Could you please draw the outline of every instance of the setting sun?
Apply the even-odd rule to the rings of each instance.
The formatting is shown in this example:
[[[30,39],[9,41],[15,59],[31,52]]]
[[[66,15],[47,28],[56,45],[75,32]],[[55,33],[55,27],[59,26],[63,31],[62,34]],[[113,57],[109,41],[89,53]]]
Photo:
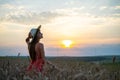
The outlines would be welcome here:
[[[72,43],[72,41],[70,40],[63,40],[62,43],[63,43],[65,47],[70,47]]]

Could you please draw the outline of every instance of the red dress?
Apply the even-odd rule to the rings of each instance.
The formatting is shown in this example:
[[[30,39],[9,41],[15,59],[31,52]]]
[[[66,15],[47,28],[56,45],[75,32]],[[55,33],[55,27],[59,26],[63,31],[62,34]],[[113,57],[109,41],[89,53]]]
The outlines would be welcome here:
[[[41,72],[43,69],[44,61],[40,55],[36,55],[36,60],[33,61],[33,59],[27,69],[29,71],[33,69],[38,70],[36,71]]]

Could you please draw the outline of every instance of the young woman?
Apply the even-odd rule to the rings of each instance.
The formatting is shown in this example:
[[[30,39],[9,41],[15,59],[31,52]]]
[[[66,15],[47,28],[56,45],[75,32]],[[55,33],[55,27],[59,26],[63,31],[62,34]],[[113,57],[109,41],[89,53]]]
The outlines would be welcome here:
[[[28,46],[28,49],[31,60],[31,62],[28,68],[26,69],[29,71],[33,69],[34,69],[39,72],[42,72],[43,71],[43,67],[46,61],[45,58],[44,48],[43,44],[39,42],[41,38],[42,40],[43,36],[43,35],[40,31],[40,29],[41,25],[36,29],[31,29],[31,31],[29,33],[27,39],[26,37],[26,42]],[[31,42],[30,40],[31,38]]]

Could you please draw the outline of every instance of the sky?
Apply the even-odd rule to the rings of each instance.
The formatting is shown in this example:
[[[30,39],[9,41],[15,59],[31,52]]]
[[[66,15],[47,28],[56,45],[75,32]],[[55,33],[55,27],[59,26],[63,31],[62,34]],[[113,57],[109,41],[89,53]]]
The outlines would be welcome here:
[[[12,55],[12,51],[11,54],[10,53],[5,51],[9,51],[10,48],[14,48],[13,51],[16,48],[22,48],[21,53],[23,53],[23,55],[27,55],[27,50],[26,48],[27,46],[25,42],[25,38],[26,38],[31,28],[37,28],[37,26],[42,25],[41,29],[41,33],[42,31],[44,38],[40,42],[44,43],[46,54],[50,56],[67,56],[72,55],[70,56],[93,55],[120,55],[120,0],[34,0],[36,1],[30,0],[0,0],[0,51],[0,55]],[[73,44],[72,43],[71,48],[65,48],[63,44],[62,43],[63,40],[71,40]]]

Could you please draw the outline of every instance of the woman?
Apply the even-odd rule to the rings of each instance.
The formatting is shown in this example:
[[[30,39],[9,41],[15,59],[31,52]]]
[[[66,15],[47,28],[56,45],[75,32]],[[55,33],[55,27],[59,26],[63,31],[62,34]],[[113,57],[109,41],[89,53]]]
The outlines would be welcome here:
[[[43,67],[45,63],[45,58],[44,47],[42,43],[39,43],[40,39],[44,38],[43,37],[43,35],[40,31],[40,29],[41,25],[36,29],[31,29],[31,31],[29,33],[28,37],[26,38],[26,42],[28,46],[28,49],[31,60],[31,62],[28,68],[26,69],[29,71],[33,70],[34,69],[39,72],[42,72],[43,71]],[[31,41],[29,40],[32,39]]]

